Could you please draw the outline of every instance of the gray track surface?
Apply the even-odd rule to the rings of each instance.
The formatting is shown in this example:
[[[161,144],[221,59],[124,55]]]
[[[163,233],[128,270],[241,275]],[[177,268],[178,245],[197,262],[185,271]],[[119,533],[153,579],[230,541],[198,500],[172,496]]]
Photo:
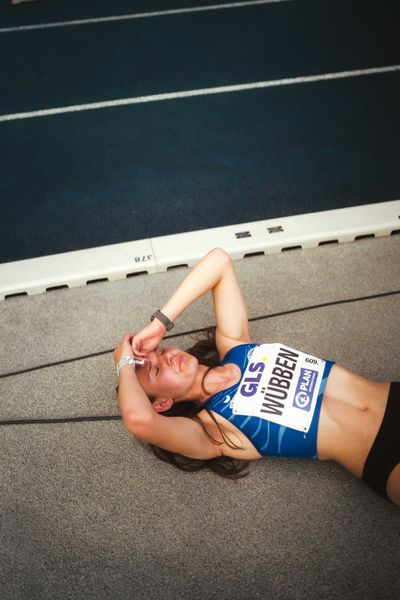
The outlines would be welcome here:
[[[88,421],[0,426],[0,578],[3,600],[114,599],[266,599],[397,599],[400,595],[400,511],[334,463],[291,459],[263,459],[251,463],[249,477],[233,483],[211,473],[185,474],[157,460],[146,446],[129,435],[120,421]],[[400,290],[400,236],[389,237],[250,258],[235,263],[252,318],[265,317],[250,324],[255,341],[279,341],[335,361],[379,381],[400,380],[399,332],[400,328],[400,294],[389,294]],[[162,305],[188,271],[184,268],[163,274],[138,276],[127,280],[9,300],[0,304],[3,343],[0,350],[1,371],[5,374],[57,362],[56,366],[0,378],[0,420],[6,420],[118,415],[112,351],[124,334],[146,324],[151,309]],[[210,298],[203,298],[178,320],[171,342],[184,348],[193,340],[185,333],[214,323]],[[275,316],[270,315],[333,302],[337,304]],[[102,351],[106,353],[71,362],[61,362]]]

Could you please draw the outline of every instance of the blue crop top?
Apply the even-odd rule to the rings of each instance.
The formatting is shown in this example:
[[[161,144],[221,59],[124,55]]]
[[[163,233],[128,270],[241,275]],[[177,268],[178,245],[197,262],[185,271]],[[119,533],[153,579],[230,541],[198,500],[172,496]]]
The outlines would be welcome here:
[[[272,374],[277,374],[282,377],[271,377],[261,390],[265,394],[261,409],[263,413],[271,413],[275,417],[284,403],[284,398],[288,396],[285,390],[291,386],[289,379],[297,378],[297,388],[294,398],[299,400],[298,407],[307,419],[306,411],[309,411],[309,425],[302,430],[274,422],[266,418],[269,414],[262,417],[244,414],[237,414],[234,398],[242,394],[242,407],[244,402],[246,407],[246,396],[250,396],[260,380],[259,370],[264,368],[261,362],[248,363],[255,349],[267,347],[256,344],[243,344],[230,349],[225,356],[221,364],[233,363],[239,366],[242,377],[238,383],[210,397],[203,405],[230,421],[246,435],[262,456],[276,456],[317,458],[317,438],[318,424],[323,395],[330,370],[335,363],[300,353],[291,352],[285,346],[280,345],[281,352],[277,356]],[[307,404],[313,384],[314,402],[313,412]],[[296,363],[296,356],[301,354],[306,362],[302,369]],[[317,380],[317,371],[313,371],[313,363],[320,363],[320,374]],[[269,399],[265,405],[265,398]],[[245,379],[246,368],[248,373]],[[263,409],[267,405],[268,410]]]

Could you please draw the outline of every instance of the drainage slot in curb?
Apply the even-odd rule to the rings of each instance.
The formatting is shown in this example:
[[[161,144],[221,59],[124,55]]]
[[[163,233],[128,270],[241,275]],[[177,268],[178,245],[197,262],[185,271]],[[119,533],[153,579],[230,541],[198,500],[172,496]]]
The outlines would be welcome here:
[[[5,295],[5,299],[9,299],[24,296],[28,296],[28,293],[26,292],[22,292],[18,293]]]
[[[169,266],[167,267],[167,271],[170,270],[182,268],[188,268],[188,264],[177,264],[179,265],[175,265]]]
[[[302,248],[302,246],[300,245],[296,245],[298,246],[286,247],[281,249],[281,252],[297,250],[301,250]]]
[[[19,292],[16,294],[6,294],[4,297],[5,300],[8,300],[10,298],[18,298],[20,296],[27,296],[28,294],[28,292]]]
[[[134,277],[145,274],[148,274],[148,271],[141,271],[137,272],[129,273],[126,275],[126,278]]]
[[[320,242],[319,243],[318,245],[321,246],[332,244],[337,244],[340,242],[337,240],[329,240]]]
[[[244,258],[254,257],[255,256],[265,256],[265,253],[262,251],[256,251],[258,252],[246,253],[244,256]]]
[[[355,241],[363,240],[364,239],[375,238],[375,234],[367,234],[363,235],[360,235],[355,237]]]
[[[89,280],[85,283],[88,285],[104,282],[108,282],[109,281],[108,278],[98,278],[100,279]]]

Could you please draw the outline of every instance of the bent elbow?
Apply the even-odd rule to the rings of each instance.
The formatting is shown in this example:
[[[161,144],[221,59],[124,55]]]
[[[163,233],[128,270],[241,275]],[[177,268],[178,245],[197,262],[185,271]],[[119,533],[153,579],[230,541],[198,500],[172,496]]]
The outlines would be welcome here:
[[[131,412],[126,415],[123,420],[124,426],[126,430],[134,435],[138,436],[146,430],[149,426],[152,420],[152,415],[140,415]]]
[[[211,252],[215,254],[225,261],[226,263],[231,262],[231,257],[223,248],[219,247],[215,247]]]

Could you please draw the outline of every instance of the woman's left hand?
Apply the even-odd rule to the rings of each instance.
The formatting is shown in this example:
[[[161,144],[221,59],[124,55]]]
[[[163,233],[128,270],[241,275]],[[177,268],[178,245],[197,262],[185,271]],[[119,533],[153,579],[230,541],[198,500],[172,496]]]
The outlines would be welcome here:
[[[165,326],[156,319],[155,319],[134,336],[132,342],[132,350],[135,356],[142,358],[146,358],[149,353],[157,348],[161,342],[166,330]]]
[[[133,333],[129,333],[124,336],[122,341],[118,347],[114,351],[114,361],[116,366],[117,366],[122,356],[127,356],[125,355],[133,356],[132,345],[131,346],[132,340],[135,334]]]

